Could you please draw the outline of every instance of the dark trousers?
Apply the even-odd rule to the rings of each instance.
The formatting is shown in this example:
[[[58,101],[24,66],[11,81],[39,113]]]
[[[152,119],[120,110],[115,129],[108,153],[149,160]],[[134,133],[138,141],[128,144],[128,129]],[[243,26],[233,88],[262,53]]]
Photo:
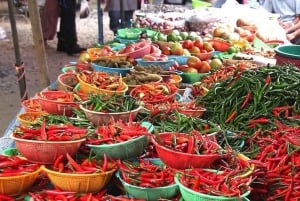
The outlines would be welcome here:
[[[111,30],[115,33],[116,33],[119,28],[130,27],[131,25],[131,20],[133,16],[133,12],[135,11],[124,11],[124,22],[121,21],[122,15],[120,11],[110,11],[108,12],[110,19],[110,21],[109,26]]]
[[[76,44],[77,42],[76,23],[76,0],[60,0],[60,22],[59,33],[58,38],[61,39],[67,43],[72,44]]]

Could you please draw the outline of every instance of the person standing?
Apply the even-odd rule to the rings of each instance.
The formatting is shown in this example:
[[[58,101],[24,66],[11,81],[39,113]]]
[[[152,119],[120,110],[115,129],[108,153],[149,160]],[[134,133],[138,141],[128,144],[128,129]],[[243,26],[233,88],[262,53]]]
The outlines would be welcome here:
[[[43,37],[45,45],[47,45],[47,40],[53,40],[55,36],[57,31],[57,27],[59,15],[59,8],[58,1],[56,0],[46,0],[44,5],[40,7],[41,23]]]
[[[131,20],[133,17],[134,11],[138,9],[139,8],[138,3],[139,0],[108,0],[104,2],[106,2],[105,11],[108,11],[108,13],[110,20],[109,24],[110,30],[114,32],[114,34],[116,34],[118,29],[131,26]],[[121,10],[123,7],[124,15],[124,20],[122,23],[122,14]]]
[[[299,15],[300,13],[300,0],[265,0],[262,2],[262,6],[268,11],[272,13],[276,13],[280,15],[279,18],[279,23],[286,31],[287,35],[287,39],[294,43],[300,39],[296,36],[299,35],[294,31],[297,31],[299,25],[296,25],[299,23],[300,19]]]
[[[79,53],[86,50],[86,48],[83,48],[78,45],[76,26],[76,0],[59,0],[60,14],[60,23],[59,30],[57,33],[58,42],[57,45],[57,51],[60,51],[65,52],[69,55]],[[55,0],[50,0],[53,1]]]

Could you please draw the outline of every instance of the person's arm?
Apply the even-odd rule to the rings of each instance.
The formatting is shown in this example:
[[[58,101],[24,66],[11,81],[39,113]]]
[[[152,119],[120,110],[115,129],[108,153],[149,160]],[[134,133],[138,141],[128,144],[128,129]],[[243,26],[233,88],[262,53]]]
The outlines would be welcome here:
[[[286,33],[288,33],[296,31],[298,29],[300,29],[300,18],[297,16],[294,21],[294,24],[290,27],[287,29],[286,28]]]

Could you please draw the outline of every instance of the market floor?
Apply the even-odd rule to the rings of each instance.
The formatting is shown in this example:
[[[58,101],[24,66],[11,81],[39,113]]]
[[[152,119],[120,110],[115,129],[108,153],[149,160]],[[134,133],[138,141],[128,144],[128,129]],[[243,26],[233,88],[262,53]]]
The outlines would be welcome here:
[[[9,18],[7,14],[7,1],[0,1],[0,27],[4,29],[7,36],[5,39],[0,40],[0,109],[0,136],[2,136],[12,120],[16,117],[21,107],[20,102],[20,92],[14,64],[16,61]],[[20,50],[21,59],[24,63],[25,69],[26,84],[28,95],[30,98],[43,89],[40,82],[40,71],[36,61],[36,52],[34,48],[30,21],[28,18],[20,16],[16,16],[16,20]],[[77,22],[78,43],[84,47],[91,47],[97,43],[98,39],[98,18],[96,1],[91,1],[90,6],[91,12],[88,18],[84,19],[77,19],[76,24]],[[56,51],[56,46],[57,40],[56,37],[53,41],[49,41],[46,48],[48,69],[48,75],[51,82],[55,81],[57,77],[61,72],[61,67],[71,61],[76,61],[79,56],[68,56],[67,54]],[[103,16],[104,42],[112,39],[113,35],[108,26],[108,15],[104,11]]]

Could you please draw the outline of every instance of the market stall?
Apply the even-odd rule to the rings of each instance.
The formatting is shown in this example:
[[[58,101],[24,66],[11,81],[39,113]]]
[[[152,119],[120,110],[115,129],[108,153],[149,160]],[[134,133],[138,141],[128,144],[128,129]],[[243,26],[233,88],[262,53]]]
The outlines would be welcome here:
[[[293,200],[299,197],[299,156],[298,145],[300,109],[299,93],[300,72],[297,53],[299,46],[292,46],[280,37],[282,32],[278,31],[276,36],[264,34],[262,38],[257,33],[266,31],[254,19],[242,18],[238,15],[210,8],[199,8],[199,10],[177,10],[164,15],[157,13],[138,13],[135,23],[135,27],[118,30],[116,40],[97,47],[92,47],[80,55],[76,63],[66,64],[56,82],[27,101],[22,103],[22,108],[16,118],[12,121],[0,142],[2,154],[0,164],[8,164],[2,166],[0,180],[4,186],[8,184],[3,177],[20,184],[27,178],[30,182],[17,188],[10,186],[0,190],[0,199],[57,200],[202,200]],[[253,10],[243,7],[250,17]],[[285,60],[278,62],[278,56],[282,56]],[[286,56],[283,51],[291,51]]]

